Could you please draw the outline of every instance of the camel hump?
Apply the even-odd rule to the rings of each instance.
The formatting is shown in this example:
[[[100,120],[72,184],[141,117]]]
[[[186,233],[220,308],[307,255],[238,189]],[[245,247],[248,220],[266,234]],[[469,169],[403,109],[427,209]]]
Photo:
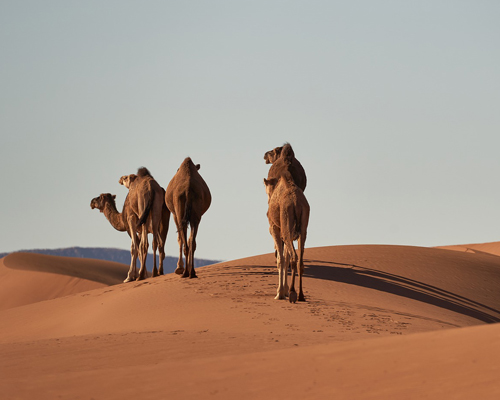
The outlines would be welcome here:
[[[149,189],[146,193],[146,203],[145,208],[137,224],[137,227],[143,225],[146,221],[152,209],[155,197],[155,192],[152,188],[151,182],[147,182],[149,183]]]
[[[284,160],[286,163],[291,164],[293,160],[295,157],[294,152],[291,145],[288,143],[286,143],[283,147],[282,149],[281,156]]]
[[[137,172],[137,176],[142,177],[149,177],[153,178],[151,174],[148,169],[144,167],[140,167]]]

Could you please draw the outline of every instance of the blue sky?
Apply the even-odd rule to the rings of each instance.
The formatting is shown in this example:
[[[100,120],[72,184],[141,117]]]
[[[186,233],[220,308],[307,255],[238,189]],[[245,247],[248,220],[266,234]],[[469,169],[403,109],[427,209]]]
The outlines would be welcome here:
[[[273,251],[266,215],[267,199],[262,181],[269,171],[262,154],[269,149],[290,141],[309,178],[305,194],[312,208],[306,247],[348,244],[403,244],[428,246],[500,240],[500,190],[495,178],[499,174],[500,82],[500,3],[493,1],[264,1],[4,1],[0,3],[0,123],[1,209],[0,253],[22,249],[101,246],[129,249],[128,235],[115,231],[98,211],[89,209],[90,199],[104,192],[116,193],[120,210],[127,192],[117,179],[145,165],[165,188],[183,159],[190,155],[211,189],[213,202],[199,229],[197,255],[204,258],[233,259]],[[178,254],[173,220],[165,249],[170,256]]]

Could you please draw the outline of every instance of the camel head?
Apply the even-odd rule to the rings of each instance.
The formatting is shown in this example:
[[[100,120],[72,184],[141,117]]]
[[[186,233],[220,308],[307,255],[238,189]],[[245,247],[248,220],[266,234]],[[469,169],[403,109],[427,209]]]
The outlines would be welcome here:
[[[274,192],[276,186],[278,182],[278,179],[275,178],[267,179],[264,178],[264,181],[266,192],[268,196],[268,201],[270,200]]]
[[[119,180],[119,184],[123,185],[128,189],[130,189],[131,184],[136,180],[138,176],[134,174],[129,174],[131,175],[126,175],[122,176]]]
[[[100,210],[100,212],[103,212],[104,208],[105,208],[106,204],[110,203],[115,206],[115,200],[116,196],[109,193],[104,193],[99,196],[92,199],[90,204],[91,208],[92,209],[96,208]]]
[[[266,164],[273,164],[281,155],[281,154],[283,147],[277,147],[265,153],[264,158]]]

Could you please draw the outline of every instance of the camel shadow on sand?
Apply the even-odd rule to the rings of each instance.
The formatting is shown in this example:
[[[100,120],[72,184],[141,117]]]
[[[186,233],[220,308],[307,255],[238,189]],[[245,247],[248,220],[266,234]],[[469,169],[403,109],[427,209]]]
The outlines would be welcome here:
[[[329,280],[372,289],[415,300],[465,315],[487,323],[495,323],[500,322],[500,311],[457,294],[414,280],[401,276],[351,264],[347,264],[305,259],[306,264],[304,276],[310,278]],[[327,264],[327,265],[314,264],[316,263]]]

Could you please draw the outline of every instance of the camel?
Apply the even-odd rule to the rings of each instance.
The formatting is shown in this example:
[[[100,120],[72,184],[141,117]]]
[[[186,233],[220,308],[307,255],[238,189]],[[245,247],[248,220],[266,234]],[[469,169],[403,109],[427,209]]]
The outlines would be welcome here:
[[[162,208],[159,230],[158,248],[159,256],[159,265],[157,271],[156,262],[156,256],[154,256],[153,277],[165,274],[164,271],[163,265],[165,257],[165,249],[166,237],[168,232],[170,217],[170,212],[163,200],[165,191],[162,187],[158,185],[161,190],[161,196],[155,196],[155,202],[159,198],[161,198]],[[129,189],[133,186],[138,176],[135,173],[120,177],[119,183]],[[152,218],[147,225],[148,234],[153,234],[152,223]],[[156,251],[154,237],[153,239],[153,250]]]
[[[122,214],[117,211],[115,200],[116,196],[109,193],[102,193],[101,195],[92,199],[90,205],[92,209],[96,208],[100,210],[115,229],[121,232],[127,231],[132,241],[131,246],[131,263],[127,277],[123,282],[129,282],[136,279],[136,262],[138,254],[139,242],[136,228],[132,229],[132,227],[137,227],[137,219],[134,214],[130,212],[130,203],[128,197],[126,199],[124,204]]]
[[[138,253],[141,266],[137,280],[145,279],[147,273],[146,268],[146,262],[148,247],[148,233],[152,233],[153,239],[153,257],[154,261],[153,276],[158,276],[156,261],[156,252],[159,246],[163,253],[160,257],[164,256],[164,248],[165,242],[160,233],[160,227],[163,217],[163,205],[164,191],[146,168],[142,167],[138,169],[137,174],[125,175],[120,178],[119,183],[125,185],[129,190],[128,197],[130,206],[130,215],[134,215],[137,220],[135,227],[131,225],[135,222],[129,215],[129,221],[130,229],[136,229],[139,233],[139,247]],[[163,266],[163,260],[161,260],[161,266]],[[168,231],[168,223],[166,229]]]
[[[179,253],[179,259],[175,273],[181,274],[183,278],[197,278],[194,268],[194,255],[196,248],[196,238],[200,221],[203,214],[209,209],[211,202],[211,193],[206,183],[198,172],[200,165],[195,165],[192,161],[188,156],[182,163],[174,176],[167,186],[165,197],[165,203],[172,214],[178,231]],[[189,241],[187,239],[187,233],[188,225],[190,225],[191,231]],[[186,261],[186,268],[184,268],[182,257],[183,248]]]
[[[307,180],[305,171],[300,162],[295,157],[294,151],[288,142],[284,146],[276,148],[265,153],[264,158],[267,164],[272,164],[269,170],[268,179],[278,178],[287,172],[289,172],[297,186],[304,192],[308,181]]]
[[[297,271],[297,262],[299,266],[299,290],[298,301],[305,301],[302,284],[304,268],[303,256],[309,218],[310,208],[304,193],[294,182],[292,175],[288,173],[278,178],[264,179],[268,201],[268,217],[271,235],[273,239],[277,253],[277,264],[279,275],[279,283],[275,299],[285,299],[288,291],[287,277],[288,273],[288,267],[290,263],[292,271],[291,285],[289,289],[289,301],[294,304],[297,300],[297,294],[295,288],[295,278]],[[298,241],[298,259],[293,243],[294,239]]]

